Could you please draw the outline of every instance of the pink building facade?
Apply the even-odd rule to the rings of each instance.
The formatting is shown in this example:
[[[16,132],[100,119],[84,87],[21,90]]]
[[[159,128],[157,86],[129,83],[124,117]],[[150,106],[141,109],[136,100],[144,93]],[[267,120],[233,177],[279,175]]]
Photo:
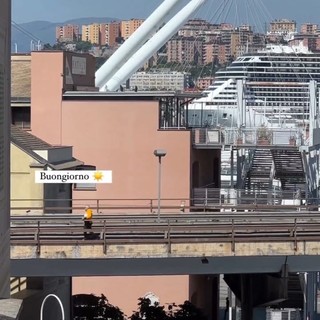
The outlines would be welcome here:
[[[73,200],[94,206],[97,199],[104,199],[107,203],[128,204],[128,198],[132,204],[148,205],[152,199],[157,200],[157,190],[158,159],[154,156],[153,151],[158,148],[165,149],[167,154],[162,161],[162,199],[173,205],[179,206],[184,201],[188,206],[193,187],[201,187],[209,184],[220,185],[220,150],[207,149],[203,150],[193,148],[191,130],[174,128],[164,130],[160,120],[160,102],[172,98],[168,95],[164,97],[139,93],[123,94],[105,94],[96,92],[94,86],[94,60],[92,56],[75,54],[68,52],[32,52],[31,123],[32,133],[52,144],[73,146],[73,153],[75,157],[102,170],[112,170],[113,178],[112,184],[98,184],[92,189],[73,190]],[[119,306],[129,316],[137,307],[138,298],[150,291],[159,296],[161,304],[174,302],[181,303],[185,300],[198,296],[194,294],[198,285],[187,275],[168,276],[164,275],[160,277],[144,277],[146,276],[118,278],[112,277],[81,279],[75,278],[73,282],[73,293],[104,293],[112,304]],[[123,293],[119,292],[119,288],[125,288]],[[122,299],[125,292],[126,299]]]

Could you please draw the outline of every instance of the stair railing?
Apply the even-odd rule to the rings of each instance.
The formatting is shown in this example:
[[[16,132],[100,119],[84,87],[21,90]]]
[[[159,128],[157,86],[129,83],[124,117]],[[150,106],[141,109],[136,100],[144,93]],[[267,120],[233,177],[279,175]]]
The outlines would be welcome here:
[[[248,150],[247,157],[246,156],[243,162],[241,174],[241,180],[238,185],[238,189],[243,189],[245,188],[245,184],[248,173],[250,170],[252,166],[255,153],[256,149]]]

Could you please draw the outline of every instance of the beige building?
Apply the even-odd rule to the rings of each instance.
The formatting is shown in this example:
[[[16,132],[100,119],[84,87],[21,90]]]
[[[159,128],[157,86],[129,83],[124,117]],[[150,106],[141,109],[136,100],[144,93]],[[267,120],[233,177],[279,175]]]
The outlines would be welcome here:
[[[150,72],[137,72],[131,76],[130,81],[130,88],[136,88],[139,90],[157,90],[162,91],[160,90],[182,91],[187,88],[191,84],[190,73],[181,72],[166,70],[157,70]]]
[[[92,43],[93,44],[99,45],[100,43],[100,24],[96,23],[88,25],[83,25],[82,28],[82,41],[88,41]]]
[[[31,94],[31,54],[12,54],[11,57],[11,120],[13,124],[22,128],[26,129],[30,129],[30,116]]]
[[[178,32],[179,37],[180,36],[187,37],[196,37],[210,31],[211,27],[210,23],[204,20],[200,19],[191,19],[193,20],[189,20]]]
[[[96,23],[88,25],[83,25],[82,28],[82,41],[88,41],[92,43],[93,44],[104,46],[105,45],[114,46],[116,43],[117,38],[120,36],[120,22],[112,22],[108,23],[99,23],[101,24]]]
[[[270,23],[270,33],[274,34],[278,34],[285,35],[289,33],[294,33],[296,30],[296,21],[292,20],[285,19],[281,19],[279,20],[275,20]]]
[[[144,21],[143,19],[132,19],[130,20],[125,20],[121,21],[121,36],[124,40],[128,39],[131,35],[131,34],[135,32]]]
[[[317,24],[309,23],[305,23],[301,25],[300,32],[303,34],[316,34],[318,30],[318,26]]]
[[[51,145],[29,133],[15,126],[11,126],[11,133],[11,201],[11,214],[40,213],[46,212],[55,213],[64,213],[59,208],[70,207],[72,195],[72,186],[67,184],[39,184],[35,183],[35,171],[40,170],[72,170],[82,165],[84,163],[72,157],[72,147],[56,146]]]

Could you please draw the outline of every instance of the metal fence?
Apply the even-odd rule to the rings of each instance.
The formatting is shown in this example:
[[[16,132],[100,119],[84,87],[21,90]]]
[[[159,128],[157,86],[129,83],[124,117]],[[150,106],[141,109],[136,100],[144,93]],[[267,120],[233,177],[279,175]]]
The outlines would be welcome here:
[[[305,133],[304,133],[299,129],[273,128],[261,127],[256,128],[240,128],[242,129],[234,128],[196,128],[192,130],[192,141],[194,145],[234,145],[239,146],[244,145],[249,146],[264,145],[297,146],[303,146],[307,145],[309,141]]]

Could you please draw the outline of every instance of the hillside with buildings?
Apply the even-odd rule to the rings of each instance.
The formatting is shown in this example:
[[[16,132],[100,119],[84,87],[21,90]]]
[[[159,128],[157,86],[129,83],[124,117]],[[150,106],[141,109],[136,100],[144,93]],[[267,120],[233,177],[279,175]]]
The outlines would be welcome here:
[[[106,17],[102,18],[94,17],[85,17],[87,18],[74,19],[62,22],[36,21],[25,23],[19,24],[12,22],[12,31],[11,44],[12,52],[19,53],[24,53],[29,52],[32,50],[37,50],[36,46],[39,40],[42,44],[48,43],[53,44],[56,42],[55,33],[56,27],[62,25],[66,25],[70,24],[77,25],[106,22],[117,20],[116,18]]]
[[[130,81],[125,86],[142,90],[186,90],[195,88],[201,90],[208,87],[213,81],[215,71],[229,64],[238,57],[247,52],[253,53],[265,48],[267,44],[280,44],[297,45],[301,43],[311,51],[320,52],[320,31],[318,25],[313,23],[305,23],[300,26],[293,20],[286,19],[274,20],[270,22],[265,33],[256,32],[254,26],[246,24],[236,26],[230,23],[214,24],[202,19],[192,19],[187,22],[161,49],[152,56],[136,74],[131,77]],[[63,50],[79,52],[89,52],[97,58],[96,68],[100,67],[103,62],[111,56],[139,27],[145,21],[142,19],[118,20],[110,18],[87,18],[76,20],[71,20],[61,24],[53,24],[45,22],[35,22],[38,32],[50,32],[50,41],[41,46],[42,41],[31,40],[31,50]],[[15,34],[12,41],[16,41]],[[19,49],[19,44],[14,47]]]

